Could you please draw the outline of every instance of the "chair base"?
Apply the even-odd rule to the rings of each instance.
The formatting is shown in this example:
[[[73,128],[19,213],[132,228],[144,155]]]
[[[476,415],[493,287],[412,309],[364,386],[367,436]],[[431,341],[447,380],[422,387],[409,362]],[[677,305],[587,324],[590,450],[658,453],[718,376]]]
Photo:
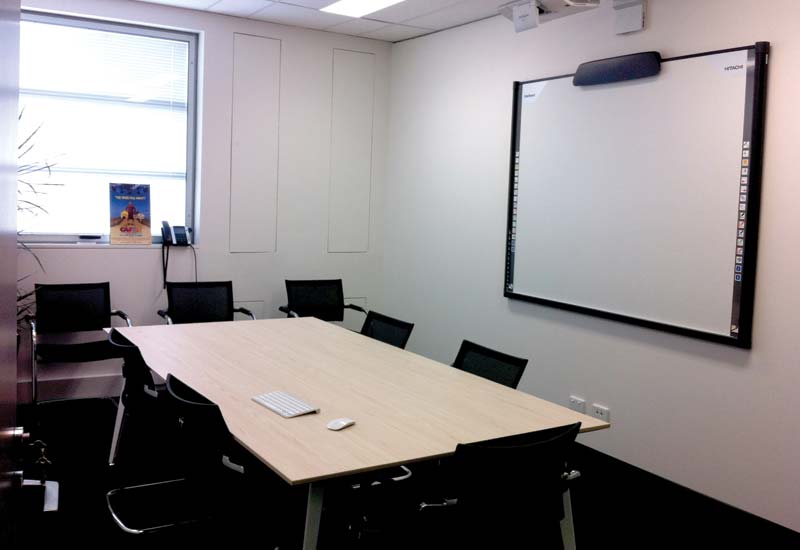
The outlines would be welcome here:
[[[185,479],[176,479],[160,482],[120,488],[109,491],[106,496],[107,506],[116,524],[125,532],[138,535],[162,530],[168,528],[205,521],[212,518],[208,492]]]

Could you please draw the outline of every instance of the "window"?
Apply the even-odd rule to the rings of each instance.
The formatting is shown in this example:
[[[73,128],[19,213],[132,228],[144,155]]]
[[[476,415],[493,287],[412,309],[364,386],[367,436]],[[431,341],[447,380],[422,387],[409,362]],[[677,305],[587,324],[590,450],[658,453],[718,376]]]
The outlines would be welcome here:
[[[193,226],[196,62],[197,38],[195,34],[24,12],[20,40],[20,143],[32,136],[20,150],[22,163],[52,164],[52,169],[31,173],[21,179],[40,185],[22,186],[21,198],[40,206],[21,210],[17,224],[25,241],[76,241],[79,235],[101,235],[107,239],[110,224],[109,183],[150,184],[152,232],[158,234],[159,221],[166,220],[173,225]]]

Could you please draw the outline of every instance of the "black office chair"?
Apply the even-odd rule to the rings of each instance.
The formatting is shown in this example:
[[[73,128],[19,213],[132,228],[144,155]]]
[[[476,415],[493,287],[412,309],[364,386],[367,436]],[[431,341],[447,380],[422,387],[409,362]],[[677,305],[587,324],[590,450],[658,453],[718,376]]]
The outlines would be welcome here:
[[[412,471],[403,465],[379,471],[374,471],[352,476],[344,483],[334,488],[334,499],[341,499],[341,503],[338,507],[340,517],[330,522],[340,528],[333,527],[334,536],[349,542],[337,542],[340,545],[356,544],[356,540],[363,543],[381,531],[380,520],[386,516],[386,511],[393,507],[395,499],[390,496],[395,494],[395,489],[385,489],[412,478]],[[370,310],[365,320],[361,334],[400,348],[404,348],[409,338],[414,325]],[[381,514],[373,514],[377,510],[381,510]]]
[[[516,389],[529,360],[516,357],[464,340],[452,366],[509,387]]]
[[[361,330],[361,334],[383,342],[404,349],[414,328],[414,324],[403,321],[378,313],[374,311],[370,311],[367,315]]]
[[[166,388],[164,384],[157,384],[139,349],[114,328],[109,334],[108,341],[117,351],[123,362],[122,368],[124,383],[120,397],[109,456],[109,465],[114,466],[117,458],[122,433],[130,434],[133,442],[128,445],[128,449],[135,450],[139,443],[148,438],[152,441],[151,427],[157,423],[159,396]],[[129,452],[129,462],[136,462]]]
[[[167,310],[158,310],[158,315],[165,319],[168,324],[232,321],[235,313],[242,313],[255,320],[253,313],[244,307],[234,308],[232,282],[227,280],[217,282],[166,282],[168,305]]]
[[[237,478],[245,472],[243,467],[230,461],[229,454],[234,444],[218,406],[170,374],[166,381],[165,401],[160,408],[162,415],[174,433],[173,446],[168,450],[158,449],[159,460],[171,465],[170,474],[175,467],[182,469],[183,477],[110,490],[106,496],[107,506],[115,522],[123,531],[137,535],[212,519],[233,504],[227,498],[228,490],[235,486],[235,481],[229,477],[234,471]]]
[[[563,495],[568,488],[566,483],[580,474],[567,466],[581,423],[476,443],[457,445],[451,464],[451,485],[440,502],[423,502],[419,507],[422,535],[431,547],[494,548],[514,548],[533,547],[546,550],[563,549],[561,522],[565,515]]]
[[[31,354],[31,397],[34,404],[39,400],[38,382],[39,365],[49,363],[79,363],[105,360],[119,357],[118,352],[106,339],[85,341],[87,334],[76,334],[98,331],[111,326],[111,316],[117,316],[123,319],[129,327],[133,325],[130,319],[122,310],[112,310],[110,303],[110,286],[108,282],[81,284],[35,284],[36,315],[25,316],[30,326],[32,347]]]
[[[344,303],[342,279],[332,280],[285,280],[287,295],[288,305],[279,307],[280,311],[286,313],[288,317],[314,317],[326,321],[342,321],[344,317],[344,309],[352,309],[366,314],[366,310],[357,305]]]
[[[517,358],[464,340],[462,344],[453,366],[512,388],[516,388],[527,364],[527,359]],[[379,533],[385,529],[381,526],[381,517],[373,514],[364,513],[358,516],[357,530],[363,533]],[[396,497],[380,496],[382,490],[385,494],[392,491],[397,492],[391,485],[384,483],[385,487],[376,487],[376,483],[372,482],[367,485],[362,483],[361,487],[368,487],[370,492],[374,495],[380,495],[372,499],[381,499],[385,502],[391,500]],[[394,481],[409,479],[413,473],[406,466],[400,466],[404,470],[405,476],[396,470],[392,471],[390,479]],[[426,479],[439,474],[441,468],[429,465],[423,469],[422,482]],[[363,509],[376,509],[370,502]],[[377,481],[386,481],[386,475]]]
[[[399,320],[370,310],[367,315],[361,330],[361,334],[369,337],[400,348],[404,348],[413,329],[414,324]],[[350,483],[350,488],[370,490],[381,484],[391,482],[404,481],[412,477],[412,472],[405,466],[401,465],[381,472],[372,472],[359,476],[354,476]]]

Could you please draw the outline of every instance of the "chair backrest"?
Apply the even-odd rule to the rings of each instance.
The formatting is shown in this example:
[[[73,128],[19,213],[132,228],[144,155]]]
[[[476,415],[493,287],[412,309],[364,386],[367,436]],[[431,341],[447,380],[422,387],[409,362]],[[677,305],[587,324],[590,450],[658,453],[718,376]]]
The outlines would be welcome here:
[[[131,342],[115,329],[111,329],[108,340],[123,360],[122,372],[124,380],[124,385],[122,395],[123,404],[127,407],[135,406],[147,395],[144,391],[145,387],[155,387],[152,374],[143,357],[138,347]]]
[[[124,407],[117,414],[124,413],[124,420],[115,426],[110,459],[123,472],[137,477],[142,474],[167,471],[182,472],[179,460],[172,460],[168,450],[173,448],[174,432],[165,420],[167,412],[164,405],[165,397],[155,384],[152,373],[145,361],[138,347],[126,338],[117,329],[112,329],[108,336],[108,343],[123,360],[122,370],[124,383],[120,399]]]
[[[453,365],[457,368],[507,386],[516,389],[523,374],[529,360],[516,357],[464,340]]]
[[[217,282],[167,282],[168,313],[173,323],[178,324],[187,323],[233,321],[234,311],[232,281],[219,281]]]
[[[166,386],[172,420],[175,424],[177,451],[189,474],[207,475],[213,473],[215,467],[219,465],[226,445],[230,442],[231,436],[221,412],[217,405],[171,374],[166,378]]]
[[[63,332],[74,332],[98,330],[111,326],[110,286],[108,282],[100,283],[76,284],[35,284],[37,332],[41,334]]]
[[[570,425],[509,437],[457,446],[452,463],[454,470],[458,502],[457,509],[458,533],[473,547],[515,548],[530,547],[549,549],[562,548],[560,522],[563,516],[562,495],[566,485],[562,477],[581,424],[577,423]]]
[[[415,324],[399,320],[373,311],[369,311],[361,330],[361,334],[394,346],[401,348],[405,348]]]
[[[285,280],[289,310],[290,309],[302,317],[312,316],[327,321],[342,321],[344,317],[344,300],[342,279],[332,280]]]

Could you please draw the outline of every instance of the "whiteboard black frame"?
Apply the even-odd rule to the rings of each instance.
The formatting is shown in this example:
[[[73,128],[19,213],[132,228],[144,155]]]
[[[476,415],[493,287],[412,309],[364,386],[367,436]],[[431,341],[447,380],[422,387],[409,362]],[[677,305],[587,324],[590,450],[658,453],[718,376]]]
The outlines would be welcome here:
[[[750,110],[750,118],[745,117],[745,126],[750,125],[750,163],[747,205],[747,223],[745,227],[745,248],[742,260],[742,283],[734,288],[734,294],[739,294],[738,319],[738,334],[728,336],[621,314],[574,304],[513,292],[515,217],[515,182],[516,154],[519,150],[521,106],[519,101],[523,84],[546,81],[575,76],[574,73],[524,81],[518,81],[513,83],[513,106],[506,241],[504,293],[505,298],[525,301],[630,324],[720,343],[745,349],[752,348],[752,332],[761,189],[762,178],[764,130],[769,42],[758,42],[753,45],[705,52],[662,59],[662,63],[738,51],[752,50],[755,56],[752,77],[748,74],[748,88],[752,83],[751,92],[746,95],[745,107]]]

